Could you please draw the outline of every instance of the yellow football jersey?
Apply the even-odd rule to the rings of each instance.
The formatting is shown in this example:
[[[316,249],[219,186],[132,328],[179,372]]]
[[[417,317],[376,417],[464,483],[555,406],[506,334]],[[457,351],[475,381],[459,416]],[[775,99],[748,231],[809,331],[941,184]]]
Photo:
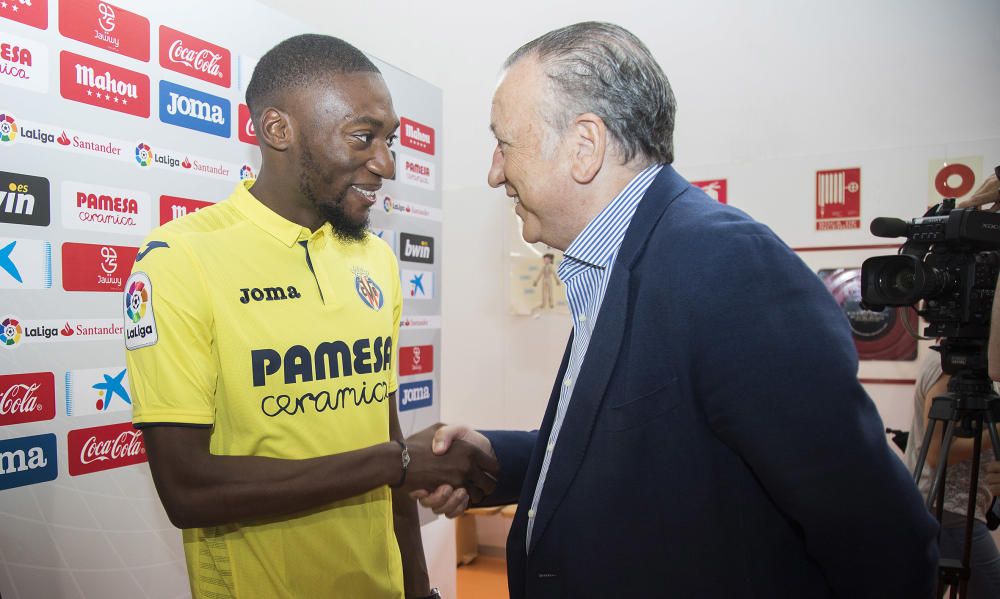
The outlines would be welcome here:
[[[133,402],[133,423],[138,427],[164,423],[212,426],[211,451],[215,454],[301,459],[345,452],[389,441],[389,394],[396,390],[395,359],[402,301],[398,266],[390,247],[371,234],[363,243],[347,243],[334,236],[328,223],[314,233],[279,216],[254,198],[246,181],[226,200],[155,229],[141,247],[124,295],[127,362]],[[402,564],[394,533],[390,489],[382,487],[362,495],[290,517],[182,531],[188,568],[194,597],[343,598],[402,598]]]

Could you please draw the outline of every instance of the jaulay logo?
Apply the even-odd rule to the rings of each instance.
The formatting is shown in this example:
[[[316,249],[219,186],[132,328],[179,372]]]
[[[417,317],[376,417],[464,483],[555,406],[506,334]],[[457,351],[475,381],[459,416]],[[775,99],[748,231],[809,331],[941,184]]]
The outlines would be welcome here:
[[[148,19],[142,16],[101,0],[74,0],[59,2],[59,31],[66,37],[112,52],[118,53],[147,63],[150,55],[150,28]]]
[[[433,345],[421,345],[417,346],[403,346],[399,347],[399,376],[407,376],[425,374],[433,371],[434,367],[434,349]]]
[[[55,418],[55,396],[54,375],[50,372],[37,372],[20,374],[0,375],[0,426],[49,420]]]
[[[230,121],[231,105],[229,101],[223,98],[162,80],[159,85],[159,117],[162,122],[226,138],[230,138]]]
[[[53,433],[0,440],[0,490],[30,485],[54,480],[58,474],[56,447],[56,438]]]
[[[138,248],[127,246],[88,244],[69,242],[62,244],[63,289],[67,291],[92,292],[121,292],[128,274],[134,264]]]
[[[399,385],[399,412],[429,407],[433,404],[433,381],[428,380],[409,383],[404,383]]]
[[[403,146],[423,152],[431,155],[435,155],[435,129],[404,117],[400,117],[400,142]]]

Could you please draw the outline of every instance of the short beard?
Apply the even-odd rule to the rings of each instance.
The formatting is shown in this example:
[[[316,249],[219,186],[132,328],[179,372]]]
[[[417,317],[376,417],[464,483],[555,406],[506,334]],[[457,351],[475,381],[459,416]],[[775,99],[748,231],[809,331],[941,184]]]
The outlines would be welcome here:
[[[312,184],[312,177],[318,175],[326,186],[333,182],[323,175],[320,166],[314,159],[308,148],[303,147],[300,162],[300,170],[299,191],[316,209],[324,221],[330,223],[333,234],[339,239],[349,243],[358,243],[366,240],[369,223],[368,213],[361,222],[353,221],[345,211],[344,202],[350,188],[346,189],[330,201],[322,201],[317,197]]]

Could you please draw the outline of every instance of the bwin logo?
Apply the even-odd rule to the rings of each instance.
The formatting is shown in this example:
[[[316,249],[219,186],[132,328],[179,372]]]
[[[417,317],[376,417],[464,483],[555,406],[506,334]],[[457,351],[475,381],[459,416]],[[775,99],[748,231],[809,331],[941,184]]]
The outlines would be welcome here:
[[[294,286],[287,286],[287,294],[285,288],[279,287],[251,288],[240,288],[241,296],[239,300],[242,304],[247,304],[252,301],[256,302],[265,301],[276,301],[301,298],[301,295]]]

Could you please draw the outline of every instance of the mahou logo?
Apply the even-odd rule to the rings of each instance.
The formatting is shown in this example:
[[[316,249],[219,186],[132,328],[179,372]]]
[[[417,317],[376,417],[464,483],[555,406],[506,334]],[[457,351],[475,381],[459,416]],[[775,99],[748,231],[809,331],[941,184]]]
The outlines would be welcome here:
[[[435,129],[404,117],[400,117],[400,142],[403,146],[426,153],[431,155],[435,155]]]
[[[212,202],[165,195],[161,195],[160,200],[159,212],[160,218],[160,225],[162,225],[213,204]]]
[[[44,30],[48,28],[48,4],[47,0],[2,0],[0,3],[0,16],[33,27]]]
[[[62,246],[63,288],[67,291],[102,292],[121,292],[134,263],[138,247],[75,243],[66,242]]]
[[[144,17],[107,2],[96,0],[73,0],[59,2],[59,31],[64,36],[106,50],[124,55],[147,63],[150,55],[150,32],[149,21]]]
[[[230,88],[231,76],[231,55],[229,50],[165,26],[160,26],[159,33],[160,65],[164,68],[219,85],[226,88]]]
[[[76,476],[147,462],[146,454],[141,431],[135,430],[129,421],[123,423],[69,431],[68,436],[69,468],[70,475]]]
[[[150,81],[146,75],[107,63],[72,53],[64,50],[60,55],[60,92],[63,98],[148,119],[150,112]]]
[[[257,139],[249,108],[246,104],[240,103],[238,109],[238,137],[240,141],[255,146],[259,145]]]
[[[50,420],[55,417],[55,393],[54,374],[49,372],[0,375],[0,426]]]

